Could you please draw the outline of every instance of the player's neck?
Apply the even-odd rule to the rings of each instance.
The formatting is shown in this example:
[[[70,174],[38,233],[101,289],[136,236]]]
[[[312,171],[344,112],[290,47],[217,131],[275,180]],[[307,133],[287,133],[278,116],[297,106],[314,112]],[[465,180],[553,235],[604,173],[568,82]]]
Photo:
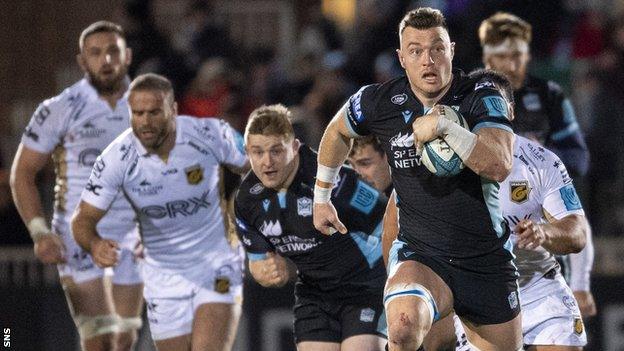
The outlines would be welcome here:
[[[285,182],[281,185],[279,189],[276,190],[280,191],[287,191],[287,190],[292,183],[298,171],[299,167],[300,157],[298,153],[293,160],[293,167],[290,173]]]
[[[128,82],[127,79],[123,79],[117,83],[113,88],[104,90],[96,88],[99,98],[103,100],[114,110],[115,110],[118,100],[121,99],[127,90],[128,86]]]

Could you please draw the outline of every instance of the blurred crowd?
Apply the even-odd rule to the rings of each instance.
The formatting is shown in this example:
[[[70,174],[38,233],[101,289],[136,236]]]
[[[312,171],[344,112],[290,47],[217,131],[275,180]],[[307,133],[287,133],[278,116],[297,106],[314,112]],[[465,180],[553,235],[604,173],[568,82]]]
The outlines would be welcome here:
[[[315,148],[327,123],[347,98],[362,85],[385,81],[403,73],[395,54],[398,22],[407,9],[419,6],[429,6],[441,9],[447,18],[451,37],[456,43],[454,66],[469,71],[482,66],[477,27],[483,19],[500,10],[516,14],[533,25],[532,60],[530,70],[542,78],[555,80],[565,88],[575,107],[578,120],[589,144],[591,155],[591,167],[588,176],[576,181],[596,236],[620,235],[624,230],[624,157],[619,148],[624,146],[624,95],[624,5],[619,1],[539,0],[516,1],[506,0],[426,0],[412,1],[390,0],[357,0],[354,19],[346,26],[323,9],[321,0],[293,0],[295,40],[290,44],[289,61],[283,60],[284,51],[269,43],[258,41],[258,45],[241,45],[232,34],[232,29],[209,0],[127,0],[110,19],[121,24],[127,32],[128,46],[134,50],[130,76],[148,72],[162,73],[173,81],[180,113],[203,117],[218,117],[226,119],[236,129],[243,131],[249,112],[263,104],[281,103],[293,109],[296,131],[302,141]],[[7,244],[26,243],[30,240],[12,206],[8,188],[7,165],[3,165],[0,175],[0,205],[2,221],[2,242]],[[247,38],[247,44],[255,39]]]

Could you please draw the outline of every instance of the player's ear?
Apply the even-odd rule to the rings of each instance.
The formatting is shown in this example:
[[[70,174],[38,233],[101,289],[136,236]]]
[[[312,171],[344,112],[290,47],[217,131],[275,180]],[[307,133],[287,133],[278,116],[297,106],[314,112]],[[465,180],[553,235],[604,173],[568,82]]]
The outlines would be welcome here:
[[[80,67],[83,72],[86,72],[86,64],[84,58],[82,54],[82,52],[81,52],[76,55],[76,61]]]
[[[294,153],[297,154],[299,149],[301,145],[301,143],[299,139],[295,138],[294,137],[292,145]]]
[[[450,44],[451,56],[451,60],[454,56],[455,42],[451,42]]]
[[[396,51],[401,67],[405,69],[404,60],[404,58],[402,54],[401,49],[396,49]]]
[[[515,117],[514,112],[515,107],[515,103],[514,102],[510,102],[508,105],[508,109],[509,121],[513,121]]]
[[[126,58],[125,62],[128,67],[132,62],[132,55],[133,53],[131,48],[127,48],[125,49],[126,53]]]

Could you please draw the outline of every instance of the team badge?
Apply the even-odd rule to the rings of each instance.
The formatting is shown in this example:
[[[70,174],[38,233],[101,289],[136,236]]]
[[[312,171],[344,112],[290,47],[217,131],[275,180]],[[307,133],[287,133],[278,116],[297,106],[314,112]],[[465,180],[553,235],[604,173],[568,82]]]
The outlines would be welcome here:
[[[251,187],[249,191],[250,194],[257,195],[261,193],[264,189],[264,187],[262,183],[257,183]]]
[[[574,332],[579,335],[580,335],[583,333],[584,329],[584,325],[581,317],[575,317],[574,320]]]
[[[297,200],[297,210],[299,215],[305,217],[311,216],[312,214],[312,201],[310,198],[306,197],[302,197]]]
[[[187,178],[188,183],[192,185],[196,185],[200,183],[203,179],[203,168],[201,168],[198,164],[187,168],[185,168],[185,171]]]
[[[518,203],[522,203],[528,200],[530,191],[529,185],[528,181],[510,181],[510,197],[512,202]]]
[[[369,308],[365,308],[361,310],[360,317],[360,321],[362,322],[369,323],[374,321],[375,313],[375,312],[373,309]]]
[[[228,277],[219,276],[215,280],[214,288],[216,292],[223,294],[228,293],[230,289],[230,281]]]

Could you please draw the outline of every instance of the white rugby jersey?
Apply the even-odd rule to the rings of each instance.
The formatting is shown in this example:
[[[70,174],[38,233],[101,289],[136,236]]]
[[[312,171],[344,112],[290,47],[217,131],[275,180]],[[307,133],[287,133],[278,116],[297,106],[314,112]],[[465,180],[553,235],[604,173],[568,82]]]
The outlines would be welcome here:
[[[24,146],[39,153],[52,154],[56,172],[55,201],[53,223],[53,228],[69,228],[71,217],[79,201],[81,193],[87,183],[95,160],[106,147],[129,126],[129,112],[126,94],[118,100],[114,111],[107,102],[101,99],[93,86],[85,78],[70,86],[57,96],[42,102],[34,113],[22,137],[21,141]],[[102,225],[109,224],[119,228],[122,220],[123,224],[119,233],[104,233],[105,237],[119,240],[126,234],[124,228],[132,229],[136,226],[133,221],[134,215],[127,201],[121,195],[112,207],[112,211],[103,219]]]
[[[175,145],[165,162],[155,154],[149,154],[129,128],[106,148],[97,160],[87,185],[82,194],[82,200],[100,209],[107,209],[120,192],[124,193],[136,211],[145,250],[146,263],[170,271],[183,270],[202,263],[218,255],[231,250],[226,238],[219,193],[219,165],[225,164],[241,167],[245,165],[247,159],[243,151],[242,138],[225,122],[214,118],[201,119],[180,115],[176,119],[176,136]]]
[[[514,146],[514,158],[511,174],[500,185],[499,193],[501,201],[502,212],[512,231],[511,239],[514,245],[515,262],[520,273],[519,283],[521,287],[525,286],[532,280],[540,277],[557,265],[554,255],[547,251],[541,246],[533,250],[521,249],[517,247],[517,238],[513,229],[523,219],[530,219],[537,223],[547,223],[545,212],[556,219],[560,219],[571,214],[584,214],[581,204],[566,168],[557,156],[537,143],[516,134]]]

